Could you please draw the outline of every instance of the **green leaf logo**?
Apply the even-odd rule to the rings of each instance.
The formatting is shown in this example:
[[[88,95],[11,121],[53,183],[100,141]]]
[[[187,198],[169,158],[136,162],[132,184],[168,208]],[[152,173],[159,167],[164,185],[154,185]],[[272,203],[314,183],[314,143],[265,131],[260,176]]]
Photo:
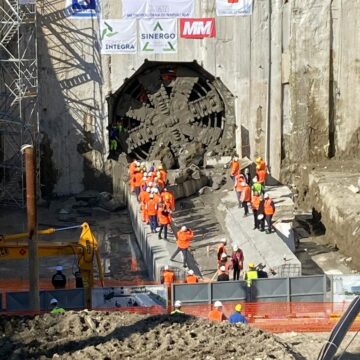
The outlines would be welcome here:
[[[104,28],[101,34],[101,40],[102,40],[106,37],[110,37],[114,36],[119,33],[118,32],[114,32],[113,29],[113,27],[108,24],[108,23],[104,21],[104,25],[106,26],[105,30]]]

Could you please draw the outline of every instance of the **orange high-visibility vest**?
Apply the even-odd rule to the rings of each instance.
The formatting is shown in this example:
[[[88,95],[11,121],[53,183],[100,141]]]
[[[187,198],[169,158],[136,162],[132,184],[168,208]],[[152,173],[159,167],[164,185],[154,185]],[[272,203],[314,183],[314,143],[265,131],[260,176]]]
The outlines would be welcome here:
[[[262,184],[265,184],[266,178],[267,175],[265,170],[258,170],[257,173],[258,182]]]
[[[251,203],[252,208],[256,210],[260,209],[259,208],[260,202],[261,200],[259,195],[253,195]]]
[[[161,202],[161,196],[158,194],[154,194],[154,197],[153,198],[156,202],[157,203]]]
[[[134,187],[140,187],[143,176],[144,175],[140,172],[136,172],[133,176],[133,179]]]
[[[149,199],[149,200],[146,205],[147,212],[149,216],[152,216],[157,215],[157,202],[153,199]]]
[[[208,319],[212,321],[214,321],[221,322],[223,319],[223,313],[217,309],[215,308],[209,312]]]
[[[173,271],[169,270],[166,270],[163,272],[164,284],[170,284],[174,282],[175,280],[175,275]]]
[[[167,181],[167,172],[164,170],[159,170],[158,173],[158,178],[162,180],[164,183],[164,185]]]
[[[231,163],[231,176],[234,176],[238,175],[238,174],[240,170],[240,165],[238,161],[234,161],[234,159]]]
[[[171,215],[169,213],[166,215],[163,214],[164,208],[163,209],[162,207],[158,209],[158,214],[157,212],[159,223],[162,225],[167,225],[171,223]]]
[[[197,283],[198,281],[198,280],[197,276],[193,275],[187,275],[186,279],[186,283]]]
[[[242,191],[241,200],[245,202],[250,202],[251,200],[251,189],[249,185],[245,185],[247,186],[244,186]]]
[[[243,190],[243,186],[241,184],[242,182],[246,182],[244,177],[241,173],[240,175],[237,175],[236,178],[235,190],[238,192],[239,192]]]
[[[272,199],[268,198],[270,199],[265,199],[264,204],[264,214],[267,215],[273,215],[275,211],[274,210],[274,205]]]
[[[191,240],[193,239],[194,235],[193,231],[189,229],[185,230],[187,231],[178,231],[177,234],[177,244],[180,249],[185,249],[189,248]]]
[[[135,162],[131,162],[133,163],[130,163],[129,168],[129,174],[131,177],[134,173],[137,166],[136,166]]]

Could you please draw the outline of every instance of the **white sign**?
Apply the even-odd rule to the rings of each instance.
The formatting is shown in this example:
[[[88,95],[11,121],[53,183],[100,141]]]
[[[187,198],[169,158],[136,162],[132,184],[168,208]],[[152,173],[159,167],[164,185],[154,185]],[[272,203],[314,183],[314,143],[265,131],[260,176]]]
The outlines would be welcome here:
[[[97,17],[100,12],[99,1],[101,0],[66,0],[66,13],[69,18],[74,19],[80,19]]]
[[[140,46],[141,52],[150,54],[153,53],[161,54],[162,53],[177,53],[177,19],[143,19],[139,21],[139,30]]]
[[[100,22],[100,29],[101,51],[102,54],[132,54],[137,52],[137,33],[136,20],[129,19],[117,20],[106,20],[102,19]]]
[[[244,16],[251,15],[252,13],[253,4],[253,0],[216,0],[216,12],[217,16]]]
[[[123,17],[126,18],[184,18],[193,17],[194,12],[195,0],[123,0],[122,5]]]

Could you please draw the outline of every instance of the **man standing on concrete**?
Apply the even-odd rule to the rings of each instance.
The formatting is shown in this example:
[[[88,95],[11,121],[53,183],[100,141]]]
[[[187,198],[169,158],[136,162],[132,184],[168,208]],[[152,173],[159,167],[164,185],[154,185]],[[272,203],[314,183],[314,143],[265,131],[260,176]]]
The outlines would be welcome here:
[[[236,176],[235,180],[234,189],[236,193],[239,206],[240,207],[242,207],[242,202],[241,197],[243,189],[243,185],[244,183],[246,184],[245,180],[244,175],[240,174]]]
[[[249,270],[244,274],[244,280],[247,281],[247,286],[250,287],[252,286],[252,281],[256,279],[258,279],[258,272],[254,263],[250,262],[248,265]]]
[[[243,264],[244,258],[242,250],[241,250],[237,244],[235,244],[233,249],[232,258],[231,256],[233,271],[233,280],[239,280],[241,270],[243,269]]]
[[[150,194],[149,199],[146,205],[147,214],[148,214],[150,222],[151,231],[152,233],[156,233],[157,223],[157,210],[158,206],[156,201],[154,199],[154,194]]]
[[[245,218],[247,216],[249,212],[248,208],[248,204],[251,200],[251,188],[245,181],[241,183],[242,189],[241,196],[241,200],[242,206],[244,209],[244,214]]]
[[[56,272],[52,277],[52,285],[53,285],[55,289],[64,289],[66,285],[67,280],[65,275],[62,273],[63,267],[59,265],[57,265],[56,268],[55,267]]]
[[[261,199],[261,198],[258,192],[254,192],[253,197],[252,195],[251,205],[254,218],[254,230],[257,229],[259,229],[258,210],[260,205]]]
[[[160,228],[158,238],[162,240],[162,238],[161,234],[164,229],[164,239],[167,240],[167,234],[168,226],[171,222],[171,215],[170,210],[166,207],[164,203],[160,202],[158,206],[158,222],[160,226]]]
[[[187,228],[186,226],[182,226],[180,230],[178,231],[176,236],[177,240],[177,248],[173,255],[171,256],[170,260],[173,261],[179,252],[182,252],[183,256],[183,267],[186,267],[187,263],[187,257],[190,245],[190,243],[193,239],[194,238],[194,234],[192,230]]]
[[[272,218],[275,212],[275,206],[273,201],[270,197],[269,193],[265,193],[264,198],[264,211],[265,219],[267,224],[267,228],[266,233],[270,234],[272,231]]]

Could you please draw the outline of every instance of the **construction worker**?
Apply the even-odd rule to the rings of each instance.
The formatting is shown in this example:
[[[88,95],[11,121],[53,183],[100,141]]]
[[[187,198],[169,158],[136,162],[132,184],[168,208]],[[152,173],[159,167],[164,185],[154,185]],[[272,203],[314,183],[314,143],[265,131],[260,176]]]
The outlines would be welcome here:
[[[243,252],[236,243],[233,248],[233,252],[231,257],[233,272],[233,280],[239,280],[240,274],[240,273],[243,269],[243,265],[244,257]]]
[[[251,189],[249,185],[244,181],[241,183],[242,189],[240,198],[242,205],[242,206],[244,209],[244,216],[246,217],[248,214],[249,213],[248,204],[251,200]]]
[[[259,193],[255,191],[251,199],[251,204],[252,210],[254,217],[254,230],[259,228],[258,211],[261,200],[261,197]]]
[[[253,193],[258,192],[256,193],[262,194],[264,193],[264,189],[263,185],[259,182],[257,176],[255,176],[252,181],[253,181],[252,190]]]
[[[161,277],[161,283],[169,286],[173,283],[175,282],[175,275],[173,271],[173,270],[170,269],[168,265],[165,265]]]
[[[243,190],[243,186],[244,182],[246,184],[245,180],[244,175],[240,174],[236,176],[235,180],[234,189],[236,193],[238,201],[239,207],[243,206],[242,205],[241,199],[241,195]]]
[[[238,157],[234,157],[230,164],[230,176],[233,181],[234,181],[237,175],[239,174],[240,170],[240,165]]]
[[[219,269],[223,266],[224,266],[227,273],[229,273],[229,271],[231,268],[231,263],[232,262],[228,261],[228,255],[226,253],[222,253],[220,260],[218,263],[218,267]],[[219,271],[219,275],[221,273],[220,269]]]
[[[67,280],[65,275],[62,273],[63,267],[59,265],[58,264],[55,268],[56,272],[52,277],[52,285],[53,285],[55,289],[64,289],[66,285]]]
[[[161,195],[160,197],[159,189],[156,187],[153,188],[154,200],[158,203],[162,202],[161,201]]]
[[[167,236],[168,226],[171,222],[172,221],[171,214],[170,210],[168,209],[164,203],[160,202],[158,206],[158,210],[157,214],[158,218],[158,223],[160,226],[158,237],[159,239],[163,239],[162,238],[161,234],[164,229],[164,239],[167,240]]]
[[[265,231],[265,220],[264,209],[265,205],[264,196],[262,195],[260,195],[260,200],[259,207],[257,211],[257,214],[258,224],[260,228],[260,231],[263,232]]]
[[[263,186],[265,189],[265,185],[267,174],[267,166],[265,161],[260,157],[259,156],[256,160],[256,173],[258,180]]]
[[[197,283],[198,281],[198,277],[195,275],[193,270],[191,268],[188,272],[187,276],[185,280],[185,282],[189,284],[190,283]]]
[[[167,172],[164,168],[163,165],[159,165],[158,168],[157,177],[162,180],[165,186],[167,184],[168,176]]]
[[[273,201],[270,197],[269,193],[265,193],[264,198],[264,211],[265,219],[267,224],[267,228],[266,233],[270,234],[272,231],[272,218],[275,212],[275,206]]]
[[[155,183],[160,192],[162,191],[165,186],[165,184],[161,178],[155,177],[154,180]]]
[[[244,280],[247,281],[247,286],[251,288],[252,282],[254,279],[258,279],[258,272],[254,263],[250,262],[248,265],[249,270],[245,272],[244,276]]]
[[[226,320],[226,316],[223,313],[222,309],[223,305],[222,305],[221,301],[215,301],[213,308],[209,313],[208,315],[208,319],[212,321],[220,322]]]
[[[220,263],[222,254],[224,253],[227,254],[226,245],[227,244],[227,240],[224,238],[223,238],[218,246],[217,252],[217,256],[218,264]]]
[[[266,162],[261,158],[263,157],[257,157],[256,160],[256,166],[258,170],[263,170],[267,171],[267,166]]]
[[[147,177],[143,174],[142,180],[140,182],[140,193],[142,190],[146,190],[147,186]]]
[[[130,178],[131,178],[133,174],[134,174],[136,169],[140,164],[138,161],[134,160],[134,161],[130,163],[129,168],[129,169],[128,173]]]
[[[181,301],[177,300],[174,305],[174,310],[169,314],[172,315],[183,315],[185,314],[182,310],[181,312],[181,307],[182,305]]]
[[[149,199],[146,204],[146,207],[147,213],[149,217],[151,231],[152,233],[156,233],[157,223],[157,213],[158,205],[156,201],[154,199],[154,194],[150,194]]]
[[[149,219],[147,209],[147,202],[149,201],[150,197],[150,188],[148,187],[145,192],[143,189],[140,193],[139,197],[141,213],[143,222],[148,223],[149,221]]]
[[[227,272],[226,273],[226,268],[225,266],[221,266],[219,270],[221,271],[220,275],[218,275],[217,280],[218,281],[229,281],[229,276]]]
[[[250,172],[250,170],[251,169],[247,168],[244,171],[244,175],[245,181],[250,187],[252,184],[252,180]]]
[[[50,300],[50,306],[51,310],[50,313],[53,314],[58,314],[65,313],[65,309],[62,308],[58,306],[58,302],[57,299],[54,298]]]
[[[133,189],[133,191],[135,192],[137,199],[140,193],[140,189],[143,176],[141,171],[139,167],[137,167],[132,177]]]
[[[237,304],[235,307],[235,311],[229,318],[229,323],[233,324],[240,323],[246,324],[248,323],[245,317],[241,313],[242,309],[242,305],[241,304]]]
[[[174,211],[175,209],[175,199],[173,194],[166,188],[165,187],[161,193],[161,198],[164,203],[168,206],[171,211]]]
[[[182,252],[183,256],[183,267],[186,267],[187,263],[187,257],[188,251],[190,244],[194,237],[194,234],[192,230],[187,228],[186,226],[182,226],[180,230],[178,231],[176,236],[177,240],[176,241],[178,246],[176,250],[172,256],[171,256],[170,260],[173,261],[179,252]]]

